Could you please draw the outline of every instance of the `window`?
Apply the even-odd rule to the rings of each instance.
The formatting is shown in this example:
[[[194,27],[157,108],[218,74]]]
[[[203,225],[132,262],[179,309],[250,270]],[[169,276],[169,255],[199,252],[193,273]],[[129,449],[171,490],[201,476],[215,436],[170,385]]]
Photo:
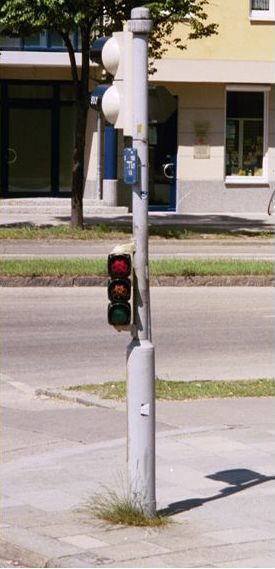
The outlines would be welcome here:
[[[26,99],[30,100],[49,99],[53,97],[53,86],[49,84],[39,84],[25,83],[21,82],[19,83],[12,83],[8,84],[7,92],[10,99]]]
[[[269,0],[252,0],[252,10],[269,10]]]
[[[266,172],[265,157],[265,142],[267,135],[267,129],[265,117],[266,113],[267,97],[268,93],[263,91],[252,91],[228,90],[226,104],[226,182],[233,182],[236,177],[238,183],[242,181],[247,183],[247,181],[252,182],[252,176],[254,183],[263,181]]]
[[[47,48],[47,37],[45,32],[40,33],[40,31],[29,36],[26,36],[26,38],[24,38],[23,43],[24,49],[30,49],[39,47],[40,48]]]
[[[54,32],[42,31],[44,32],[38,32],[24,38],[18,38],[0,37],[0,48],[4,50],[37,51],[66,51],[66,48],[62,39],[58,33]],[[77,32],[73,32],[71,35],[71,39],[75,50],[79,50],[80,46],[79,36]]]
[[[275,0],[251,0],[251,5],[250,16],[251,20],[260,21],[275,21]]]
[[[0,48],[4,48],[7,50],[19,50],[20,48],[20,38],[14,37],[1,37],[0,35]]]

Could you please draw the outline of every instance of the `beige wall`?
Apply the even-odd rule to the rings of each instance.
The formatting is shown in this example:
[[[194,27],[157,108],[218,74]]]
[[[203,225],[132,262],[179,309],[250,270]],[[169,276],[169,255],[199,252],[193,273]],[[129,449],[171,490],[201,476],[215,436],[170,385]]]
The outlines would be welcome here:
[[[186,180],[195,180],[199,178],[204,180],[210,180],[221,179],[221,173],[223,172],[224,156],[223,144],[224,142],[224,103],[225,95],[224,86],[220,85],[213,85],[198,84],[194,85],[185,85],[180,89],[178,116],[178,160],[177,177]],[[206,122],[205,142],[209,147],[209,158],[197,158],[196,149],[200,142],[200,123]]]
[[[275,181],[275,85],[271,90],[270,95],[269,106],[270,110],[269,123],[269,161],[268,165],[269,173],[269,179],[274,185]]]
[[[92,110],[89,110],[86,134],[85,157],[85,186],[84,193],[86,198],[96,198],[96,176],[97,154],[97,141],[98,143],[96,128],[96,112]]]
[[[170,47],[166,57],[189,59],[217,59],[259,61],[274,61],[275,41],[275,22],[267,22],[257,23],[250,20],[250,0],[210,0],[209,5],[205,9],[209,16],[208,21],[219,24],[218,35],[213,35],[208,38],[196,40],[188,40],[186,50],[181,51],[173,47]],[[177,25],[175,32],[175,37],[187,37],[188,31],[188,23]]]

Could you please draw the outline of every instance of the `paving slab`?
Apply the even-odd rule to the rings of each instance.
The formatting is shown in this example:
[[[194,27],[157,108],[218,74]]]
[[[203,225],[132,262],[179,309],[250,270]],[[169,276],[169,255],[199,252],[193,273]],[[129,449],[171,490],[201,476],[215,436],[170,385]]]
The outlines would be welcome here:
[[[7,446],[1,471],[2,491],[2,515],[0,549],[0,558],[16,561],[22,565],[35,567],[273,567],[275,559],[275,467],[275,449],[270,443],[275,430],[275,400],[271,398],[176,402],[158,402],[156,458],[157,474],[157,507],[169,516],[170,524],[162,528],[142,528],[111,525],[93,517],[93,503],[95,494],[115,490],[121,497],[126,493],[126,438],[125,405],[115,409],[104,406],[91,408],[90,420],[85,406],[77,406],[81,413],[76,415],[76,403],[36,397],[30,401],[30,392],[21,393],[17,414],[13,415],[14,422],[24,416],[24,401],[29,417],[22,431],[20,442],[21,451],[18,455]],[[72,433],[74,424],[79,423],[82,411],[90,427],[90,435],[73,441],[59,425],[63,407],[67,410],[66,421],[70,428],[67,433]],[[28,442],[38,426],[38,418],[44,439],[29,453]],[[104,437],[98,438],[97,420],[105,425]],[[8,397],[5,405],[12,405]],[[113,432],[113,423],[118,426]]]

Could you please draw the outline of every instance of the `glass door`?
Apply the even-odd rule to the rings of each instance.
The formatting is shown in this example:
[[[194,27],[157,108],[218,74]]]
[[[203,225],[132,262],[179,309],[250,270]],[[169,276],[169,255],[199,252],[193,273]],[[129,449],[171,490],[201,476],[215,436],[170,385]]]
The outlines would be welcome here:
[[[24,106],[23,107],[11,106],[9,110],[7,162],[8,176],[8,191],[9,195],[49,195],[51,191],[51,140],[52,110],[43,106],[28,107]]]
[[[174,211],[176,208],[176,166],[177,144],[177,111],[175,111],[165,123],[157,123],[149,125],[149,207],[150,211]]]
[[[0,118],[1,122],[0,139],[0,194],[4,197],[59,196],[69,197],[71,193],[72,160],[74,144],[75,120],[74,89],[70,82],[0,81]]]

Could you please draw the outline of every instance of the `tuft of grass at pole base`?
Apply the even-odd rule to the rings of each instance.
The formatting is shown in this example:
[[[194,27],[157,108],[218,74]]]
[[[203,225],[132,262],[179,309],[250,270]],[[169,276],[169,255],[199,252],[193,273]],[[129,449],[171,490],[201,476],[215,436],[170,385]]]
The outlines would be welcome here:
[[[143,527],[163,527],[172,522],[165,516],[157,513],[150,518],[145,512],[142,506],[137,500],[133,505],[127,496],[119,496],[117,492],[108,489],[103,492],[96,495],[87,502],[84,509],[94,517],[101,519],[113,524]]]

